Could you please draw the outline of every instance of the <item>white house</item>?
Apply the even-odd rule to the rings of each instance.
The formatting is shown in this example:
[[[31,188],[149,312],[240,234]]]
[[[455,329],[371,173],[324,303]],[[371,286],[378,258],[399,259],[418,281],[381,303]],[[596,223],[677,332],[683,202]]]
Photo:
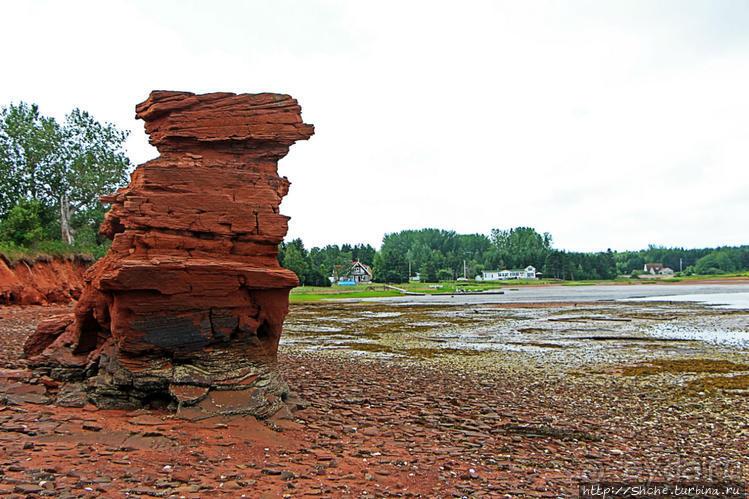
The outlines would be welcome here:
[[[654,275],[660,273],[663,269],[664,267],[662,263],[645,263],[644,268],[644,272],[646,272]]]
[[[489,281],[498,280],[523,279],[536,279],[536,268],[530,265],[523,269],[512,269],[497,271],[482,271],[482,276],[477,276],[477,280]]]

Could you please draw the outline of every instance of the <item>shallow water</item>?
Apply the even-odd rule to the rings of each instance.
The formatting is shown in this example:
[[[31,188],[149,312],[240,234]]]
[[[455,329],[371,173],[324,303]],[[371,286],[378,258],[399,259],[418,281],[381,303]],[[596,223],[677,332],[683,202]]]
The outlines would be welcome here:
[[[662,324],[653,326],[644,332],[647,334],[657,338],[684,340],[695,340],[717,345],[722,345],[749,350],[749,330],[708,327],[693,327],[681,325],[676,325]]]
[[[630,301],[660,301],[664,300],[676,302],[695,302],[700,303],[718,308],[731,309],[749,309],[749,292],[735,292],[731,293],[716,293],[706,294],[700,293],[671,295],[630,299]]]
[[[718,295],[727,301],[731,295],[738,294],[743,296],[743,301],[737,302],[746,304],[742,308],[749,308],[745,301],[749,291],[749,284],[689,284],[673,283],[671,284],[631,284],[609,285],[571,286],[522,286],[515,288],[504,288],[504,294],[470,295],[436,295],[387,297],[363,299],[359,301],[382,303],[419,304],[468,305],[512,303],[541,303],[554,302],[581,303],[640,300],[657,298],[674,301],[669,297],[676,296],[695,296],[708,298],[713,295]]]

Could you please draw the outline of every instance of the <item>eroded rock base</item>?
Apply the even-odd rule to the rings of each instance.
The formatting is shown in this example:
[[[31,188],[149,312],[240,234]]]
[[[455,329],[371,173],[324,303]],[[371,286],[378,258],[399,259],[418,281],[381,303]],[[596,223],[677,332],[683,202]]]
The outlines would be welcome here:
[[[188,360],[164,357],[155,357],[148,359],[101,353],[97,364],[88,367],[49,365],[37,365],[34,370],[35,378],[52,380],[59,389],[53,396],[55,404],[66,407],[82,407],[88,403],[107,409],[168,408],[189,419],[200,419],[214,415],[250,415],[263,419],[274,415],[286,407],[284,403],[289,394],[289,388],[279,373],[276,362],[272,360],[265,361],[251,360],[242,356],[236,345],[230,347],[214,348]]]
[[[144,373],[131,373],[125,370],[114,372],[101,371],[93,377],[86,378],[87,373],[75,368],[38,368],[31,374],[30,379],[51,379],[59,390],[52,394],[41,384],[14,387],[12,395],[24,403],[29,396],[39,403],[53,403],[63,407],[80,407],[91,404],[103,409],[123,409],[130,410],[143,408],[175,410],[178,415],[190,420],[198,420],[217,415],[250,415],[263,419],[273,416],[287,407],[284,402],[289,396],[288,386],[274,367],[258,365],[247,365],[231,373],[237,376],[233,379],[212,379],[206,372],[191,364],[187,364]]]

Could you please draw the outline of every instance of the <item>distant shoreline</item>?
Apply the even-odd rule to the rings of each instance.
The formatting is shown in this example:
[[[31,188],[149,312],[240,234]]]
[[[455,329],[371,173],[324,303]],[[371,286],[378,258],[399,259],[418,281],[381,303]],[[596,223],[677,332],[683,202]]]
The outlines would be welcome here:
[[[411,292],[425,293],[426,295],[449,294],[456,296],[468,294],[455,291],[459,288],[463,288],[475,292],[478,288],[490,295],[491,291],[536,288],[608,286],[641,286],[664,285],[674,286],[683,285],[732,285],[749,284],[749,276],[729,276],[723,277],[715,276],[693,277],[687,277],[664,279],[641,279],[586,281],[544,281],[538,282],[514,280],[510,281],[466,281],[459,283],[455,281],[432,285],[419,283],[397,284],[398,287],[404,288]],[[377,283],[347,287],[320,287],[302,286],[292,289],[290,296],[290,303],[297,303],[313,302],[323,300],[348,299],[359,299],[383,297],[399,297],[405,295],[398,291],[386,288],[385,284]]]

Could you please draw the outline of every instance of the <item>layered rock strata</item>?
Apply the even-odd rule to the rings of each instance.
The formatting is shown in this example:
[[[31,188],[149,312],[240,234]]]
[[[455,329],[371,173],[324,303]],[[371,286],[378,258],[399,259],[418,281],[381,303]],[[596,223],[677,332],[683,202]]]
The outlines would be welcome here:
[[[93,263],[94,259],[88,255],[80,254],[59,256],[39,255],[32,258],[23,257],[16,261],[0,253],[0,305],[47,305],[53,303],[68,303],[79,297],[82,291],[86,269]]]
[[[277,175],[277,163],[297,140],[307,140],[314,132],[313,126],[302,122],[300,105],[288,95],[218,93],[199,95],[186,92],[155,91],[135,109],[161,156],[137,167],[128,186],[100,199],[111,206],[100,231],[114,240],[108,254],[88,270],[86,285],[72,317],[56,317],[42,323],[25,345],[25,353],[31,364],[67,381],[58,398],[58,403],[80,403],[84,398],[101,407],[137,407],[149,404],[175,404],[182,414],[248,413],[263,418],[278,411],[288,389],[276,370],[276,352],[288,306],[288,291],[298,284],[295,274],[277,265],[277,248],[287,231],[288,218],[279,213],[279,204],[289,188],[288,180]]]

